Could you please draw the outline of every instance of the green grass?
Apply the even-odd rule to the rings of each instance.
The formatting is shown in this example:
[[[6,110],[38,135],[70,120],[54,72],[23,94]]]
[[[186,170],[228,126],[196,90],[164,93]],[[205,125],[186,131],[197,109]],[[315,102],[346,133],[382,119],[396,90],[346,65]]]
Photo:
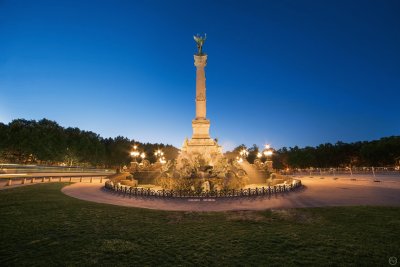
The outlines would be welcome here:
[[[0,265],[59,266],[103,265],[110,266],[120,265],[139,266],[185,266],[189,265],[204,266],[244,266],[299,266],[347,266],[388,266],[388,257],[395,256],[400,259],[400,208],[388,207],[352,207],[296,209],[256,212],[212,212],[208,213],[156,211],[92,203],[71,198],[62,194],[60,190],[65,184],[52,183],[36,185],[0,191]]]

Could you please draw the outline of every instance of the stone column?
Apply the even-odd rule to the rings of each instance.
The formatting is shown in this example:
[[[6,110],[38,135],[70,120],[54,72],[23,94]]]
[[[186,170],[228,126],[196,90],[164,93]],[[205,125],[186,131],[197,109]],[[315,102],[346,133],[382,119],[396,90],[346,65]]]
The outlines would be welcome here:
[[[207,63],[207,55],[197,56],[199,55],[194,55],[194,60],[195,60],[194,64],[196,67],[196,119],[206,119],[206,96],[205,75],[205,71],[204,69]]]
[[[209,132],[210,122],[206,118],[206,100],[205,71],[204,69],[207,63],[207,55],[194,55],[194,64],[196,67],[196,116],[192,123],[193,131],[193,135],[192,139],[210,139]]]

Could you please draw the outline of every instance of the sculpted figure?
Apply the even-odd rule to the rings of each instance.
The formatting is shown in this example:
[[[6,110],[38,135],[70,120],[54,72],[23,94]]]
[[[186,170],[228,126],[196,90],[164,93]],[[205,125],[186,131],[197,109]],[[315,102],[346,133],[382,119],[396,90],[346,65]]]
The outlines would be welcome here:
[[[197,45],[198,50],[198,54],[196,55],[203,55],[202,49],[202,45],[203,46],[206,39],[206,33],[203,38],[202,36],[198,34],[194,36],[194,39]]]

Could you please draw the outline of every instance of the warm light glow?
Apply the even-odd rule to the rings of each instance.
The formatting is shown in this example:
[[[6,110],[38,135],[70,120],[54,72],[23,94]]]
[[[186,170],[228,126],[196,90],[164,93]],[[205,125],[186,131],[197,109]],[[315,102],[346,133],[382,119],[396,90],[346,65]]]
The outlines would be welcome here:
[[[135,151],[137,149],[137,145],[134,145],[133,148]]]
[[[272,150],[266,150],[265,152],[264,150],[264,155],[267,156],[267,157],[272,155],[273,154]]]
[[[164,153],[161,149],[159,149],[155,151],[154,155],[157,157],[161,157],[165,154]]]
[[[143,159],[147,156],[146,155],[143,151],[140,156],[141,156],[142,160]]]
[[[262,157],[262,153],[258,152],[257,155],[258,158],[261,158]]]
[[[246,157],[249,153],[246,149],[242,149],[240,152],[240,154],[242,157]]]
[[[270,144],[266,144],[265,147],[265,149],[270,149],[271,148]]]

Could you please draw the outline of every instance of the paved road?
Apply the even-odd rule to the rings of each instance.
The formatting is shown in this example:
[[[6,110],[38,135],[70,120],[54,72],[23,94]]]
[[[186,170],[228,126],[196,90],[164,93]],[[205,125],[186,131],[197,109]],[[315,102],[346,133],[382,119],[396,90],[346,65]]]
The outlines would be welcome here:
[[[62,192],[72,197],[84,200],[123,206],[165,210],[186,211],[216,211],[239,210],[258,210],[307,207],[344,206],[367,205],[400,206],[400,181],[390,181],[374,182],[370,180],[358,180],[354,181],[349,178],[343,177],[335,180],[332,178],[301,178],[304,188],[297,191],[288,193],[284,195],[273,196],[269,198],[259,198],[225,199],[218,198],[216,199],[209,198],[209,199],[198,201],[194,198],[188,199],[169,199],[147,198],[137,198],[121,195],[104,190],[102,184],[98,183],[91,184],[87,183],[77,183],[63,188]]]

